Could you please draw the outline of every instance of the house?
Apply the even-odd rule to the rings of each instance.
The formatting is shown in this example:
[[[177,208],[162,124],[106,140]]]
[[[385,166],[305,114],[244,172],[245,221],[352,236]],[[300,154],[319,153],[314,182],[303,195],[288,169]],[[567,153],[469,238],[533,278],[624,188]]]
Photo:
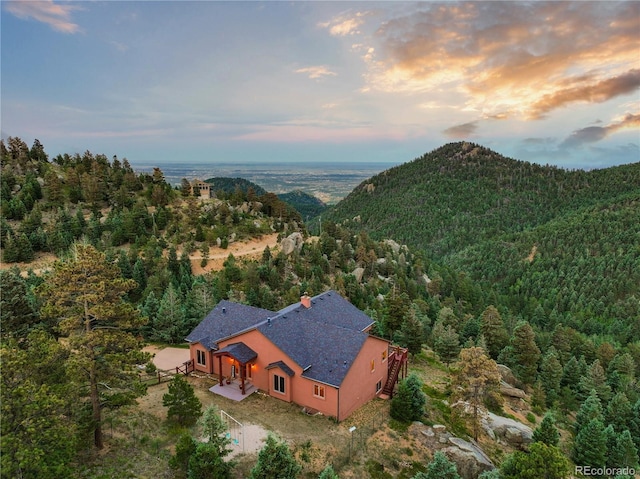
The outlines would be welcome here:
[[[391,385],[391,392],[401,370],[406,374],[406,354],[403,367],[389,367],[390,341],[369,335],[374,321],[333,290],[314,296],[302,295],[301,301],[276,312],[222,300],[186,338],[190,345],[191,360],[196,371],[217,375],[220,386],[241,388],[243,394],[248,387],[254,387],[276,398],[305,407],[341,421]]]
[[[193,196],[198,196],[201,198],[212,198],[211,184],[205,182],[198,179],[194,179],[190,184],[190,194]]]

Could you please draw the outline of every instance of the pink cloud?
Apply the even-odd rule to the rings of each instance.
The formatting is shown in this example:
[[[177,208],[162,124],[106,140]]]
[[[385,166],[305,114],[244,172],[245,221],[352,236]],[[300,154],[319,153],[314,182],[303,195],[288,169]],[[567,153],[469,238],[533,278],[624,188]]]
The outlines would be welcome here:
[[[79,25],[71,21],[71,12],[82,8],[74,5],[62,5],[54,3],[53,0],[32,1],[28,0],[15,0],[17,1],[3,2],[5,11],[6,11],[21,19],[32,19],[47,24],[53,29],[59,32],[69,34],[77,33],[81,31]]]

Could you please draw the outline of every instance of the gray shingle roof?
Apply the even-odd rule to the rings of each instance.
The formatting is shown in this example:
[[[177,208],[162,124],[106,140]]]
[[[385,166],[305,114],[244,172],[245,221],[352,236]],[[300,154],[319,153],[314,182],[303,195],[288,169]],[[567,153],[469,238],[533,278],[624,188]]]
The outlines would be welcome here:
[[[276,313],[263,309],[223,300],[218,303],[214,308],[186,338],[187,342],[198,342],[211,351],[218,348],[217,342],[241,331],[254,326],[268,317]]]
[[[191,342],[198,341],[210,349],[218,348],[216,342],[245,330],[255,328],[286,354],[303,369],[303,377],[339,387],[368,336],[364,331],[374,323],[370,318],[335,291],[328,291],[311,298],[311,307],[307,308],[298,303],[289,306],[275,313],[270,311],[225,301],[218,304],[214,309],[186,339]]]
[[[215,352],[214,356],[226,353],[230,355],[241,363],[245,364],[257,357],[257,353],[252,349],[242,342],[238,342],[229,345]]]

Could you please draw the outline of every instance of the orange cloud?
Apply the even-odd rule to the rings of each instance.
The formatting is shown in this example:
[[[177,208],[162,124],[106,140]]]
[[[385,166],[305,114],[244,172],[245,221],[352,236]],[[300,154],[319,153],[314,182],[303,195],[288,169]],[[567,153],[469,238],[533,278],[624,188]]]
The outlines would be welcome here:
[[[531,106],[531,116],[534,118],[539,118],[550,111],[570,103],[581,101],[600,103],[617,96],[630,93],[640,87],[640,69],[634,69],[624,74],[596,82],[560,90],[544,96]]]
[[[78,6],[66,4],[64,5],[56,4],[51,0],[34,1],[26,0],[16,0],[18,1],[3,2],[5,10],[19,18],[24,19],[31,19],[50,25],[52,29],[63,33],[72,34],[77,33],[81,30],[79,26],[71,21],[71,12],[80,9]]]
[[[484,116],[519,115],[526,118],[537,118],[555,109],[576,101],[601,102],[639,89],[640,49],[640,2],[469,2],[465,3],[421,4],[416,11],[391,19],[380,26],[375,35],[375,45],[364,60],[369,67],[367,88],[386,91],[427,92],[439,89],[454,89],[466,95],[466,105],[482,112]]]

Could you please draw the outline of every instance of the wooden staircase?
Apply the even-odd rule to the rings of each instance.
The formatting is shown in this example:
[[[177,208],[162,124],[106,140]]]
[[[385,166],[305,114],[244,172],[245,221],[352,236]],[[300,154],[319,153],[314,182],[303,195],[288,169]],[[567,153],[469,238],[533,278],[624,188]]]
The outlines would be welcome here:
[[[382,394],[388,396],[390,399],[393,395],[393,392],[401,372],[405,372],[403,376],[406,376],[406,366],[408,359],[408,350],[399,347],[396,347],[393,353],[390,354],[388,364],[388,378],[382,390]]]

